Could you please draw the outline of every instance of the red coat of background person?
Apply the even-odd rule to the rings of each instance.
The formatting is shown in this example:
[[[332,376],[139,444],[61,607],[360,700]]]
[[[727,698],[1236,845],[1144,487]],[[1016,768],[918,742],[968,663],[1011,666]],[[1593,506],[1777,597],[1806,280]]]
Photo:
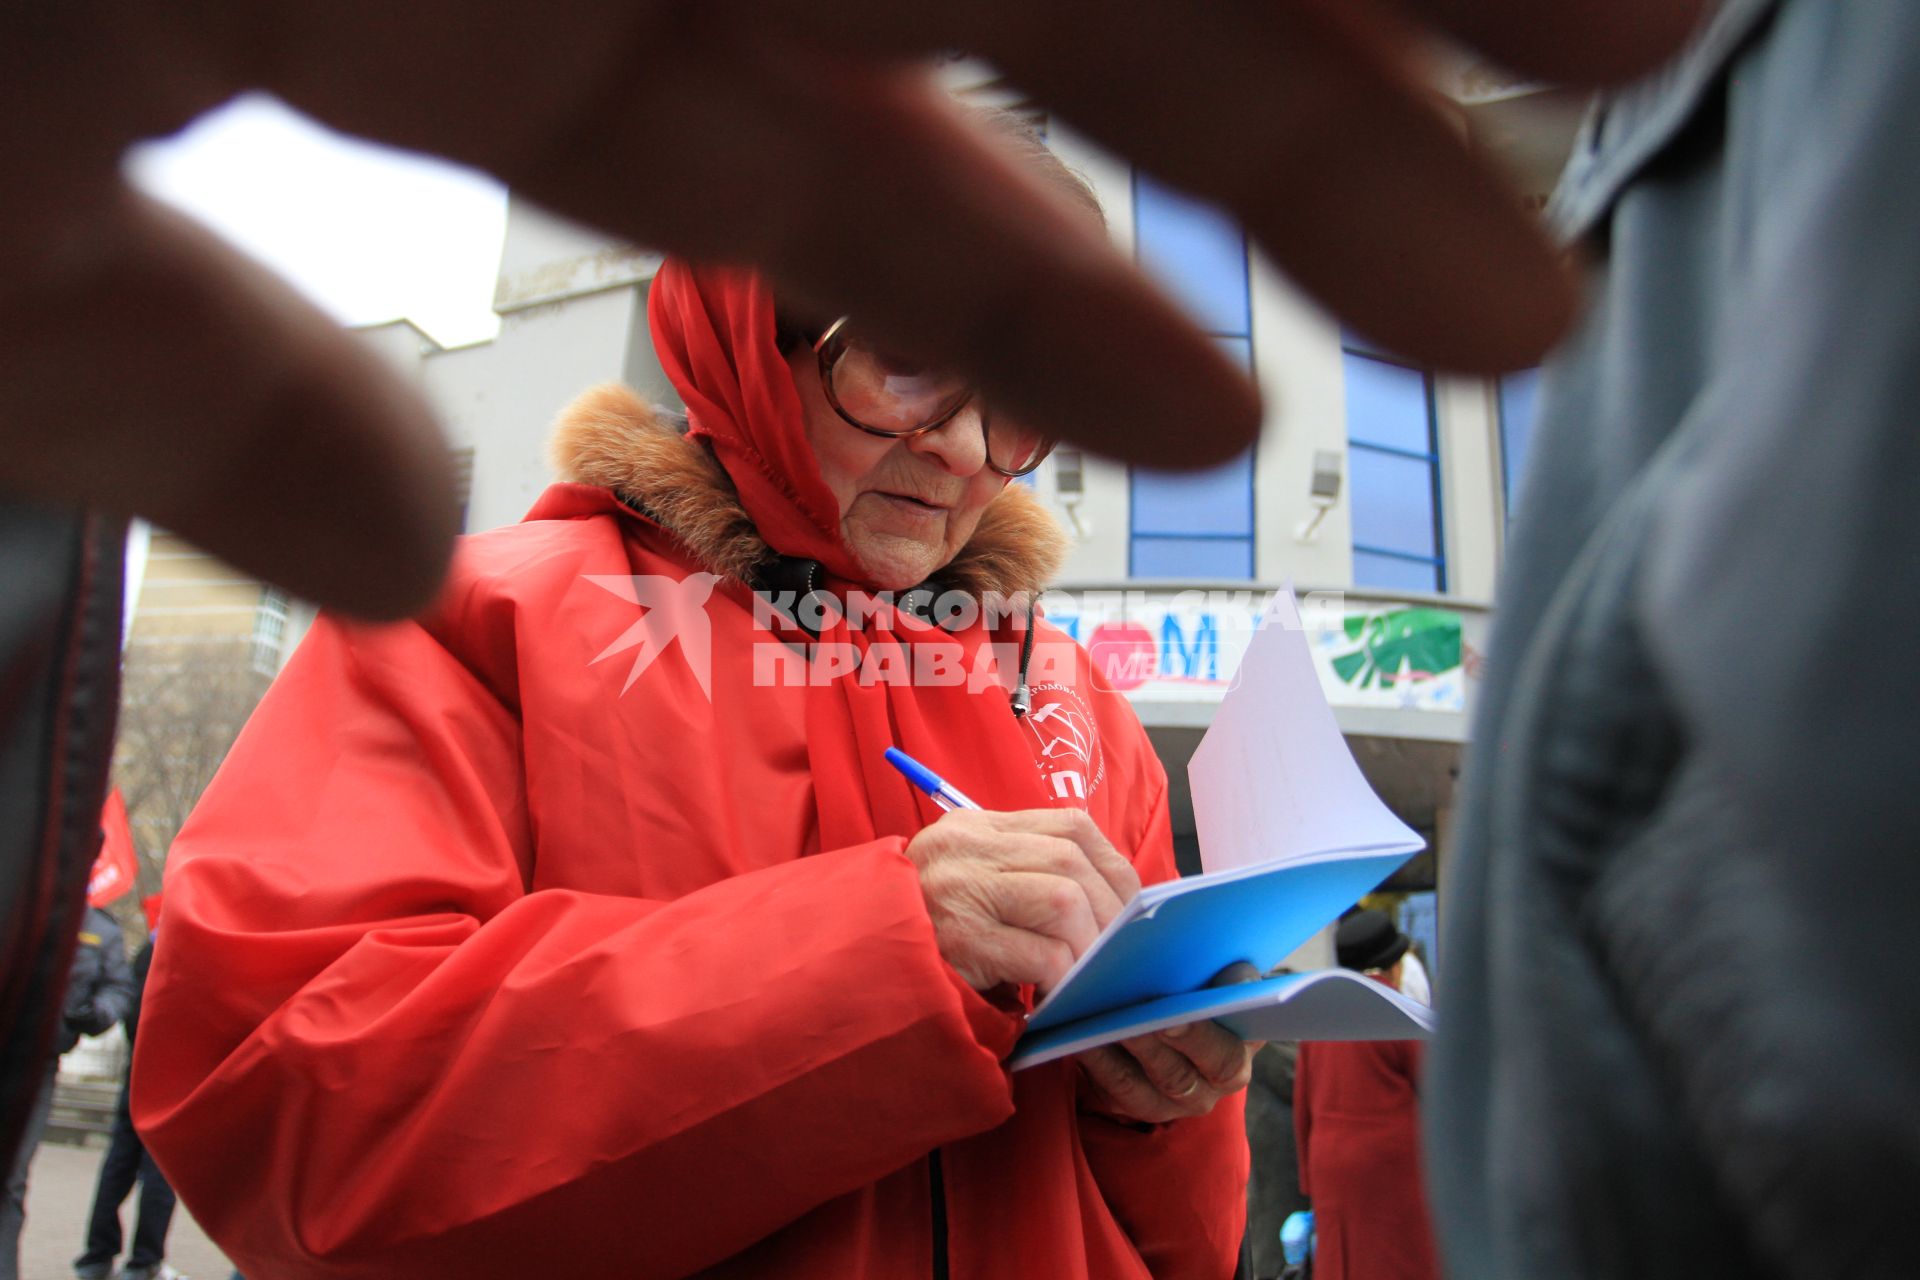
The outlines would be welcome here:
[[[1301,1190],[1312,1199],[1317,1240],[1313,1269],[1316,1280],[1438,1280],[1439,1272],[1421,1166],[1419,1090],[1423,1045],[1416,1041],[1302,1043],[1297,1061],[1294,1098]],[[1362,971],[1391,987],[1410,942],[1383,913],[1368,910],[1352,913],[1341,925],[1335,940],[1341,965]]]

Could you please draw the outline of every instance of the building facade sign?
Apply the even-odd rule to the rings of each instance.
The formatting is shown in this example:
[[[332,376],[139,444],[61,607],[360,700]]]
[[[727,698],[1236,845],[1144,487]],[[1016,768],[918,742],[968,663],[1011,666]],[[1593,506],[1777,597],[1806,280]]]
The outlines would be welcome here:
[[[1270,591],[1117,591],[1051,592],[1044,601],[1047,618],[1087,647],[1101,673],[1136,702],[1217,701],[1228,691],[1254,629],[1266,612]],[[1332,706],[1444,712],[1462,712],[1467,702],[1461,614],[1432,606],[1365,600],[1334,592],[1302,596],[1299,610],[1325,693]]]

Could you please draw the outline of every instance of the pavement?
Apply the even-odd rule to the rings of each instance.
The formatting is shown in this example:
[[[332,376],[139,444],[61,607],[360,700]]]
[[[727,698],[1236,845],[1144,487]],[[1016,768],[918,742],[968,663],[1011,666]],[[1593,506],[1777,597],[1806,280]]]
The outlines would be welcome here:
[[[43,1141],[30,1169],[26,1220],[21,1245],[21,1280],[72,1280],[72,1259],[81,1252],[99,1164],[105,1145],[83,1147]],[[228,1280],[233,1268],[181,1204],[175,1211],[169,1232],[167,1263],[194,1280]],[[121,1219],[130,1245],[132,1219],[138,1196],[137,1187],[122,1210]]]

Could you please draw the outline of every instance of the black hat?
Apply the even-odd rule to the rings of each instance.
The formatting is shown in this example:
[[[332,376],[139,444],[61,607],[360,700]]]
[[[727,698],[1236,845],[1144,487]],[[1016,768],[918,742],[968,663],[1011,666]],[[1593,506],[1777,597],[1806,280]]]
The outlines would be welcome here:
[[[1341,921],[1336,932],[1336,956],[1340,966],[1355,970],[1388,969],[1403,957],[1411,945],[1410,939],[1398,929],[1387,915],[1377,910],[1363,909]]]

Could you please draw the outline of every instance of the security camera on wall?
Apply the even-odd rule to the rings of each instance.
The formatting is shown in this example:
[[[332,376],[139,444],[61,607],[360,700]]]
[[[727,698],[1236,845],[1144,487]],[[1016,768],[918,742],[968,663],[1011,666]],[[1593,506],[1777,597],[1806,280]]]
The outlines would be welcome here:
[[[1059,449],[1052,455],[1053,485],[1056,498],[1069,517],[1077,536],[1085,540],[1090,531],[1081,509],[1085,494],[1084,458],[1081,452],[1075,449]]]
[[[1338,451],[1320,450],[1315,452],[1309,495],[1309,499],[1315,509],[1311,517],[1296,530],[1295,539],[1305,545],[1317,541],[1319,528],[1327,513],[1337,503],[1341,490],[1343,457]]]

